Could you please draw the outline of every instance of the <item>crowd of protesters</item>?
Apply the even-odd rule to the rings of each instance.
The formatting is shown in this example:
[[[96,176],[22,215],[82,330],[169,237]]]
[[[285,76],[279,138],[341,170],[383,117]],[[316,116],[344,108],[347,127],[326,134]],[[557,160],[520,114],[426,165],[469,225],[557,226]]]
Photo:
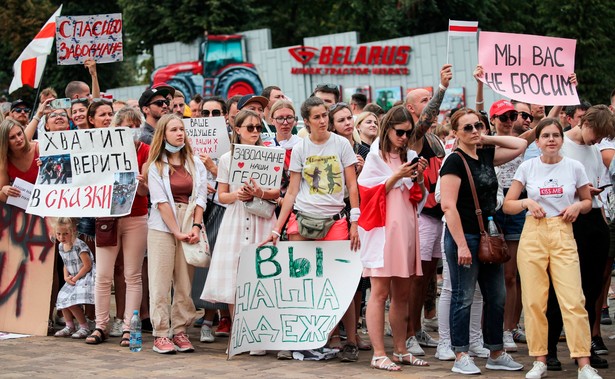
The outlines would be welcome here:
[[[544,106],[503,99],[484,108],[480,65],[474,70],[478,88],[475,106],[453,109],[442,117],[439,109],[452,77],[452,65],[444,65],[434,94],[424,89],[410,90],[404,100],[387,111],[356,93],[349,104],[341,102],[337,84],[320,84],[303,104],[293,104],[276,85],[265,88],[263,93],[225,98],[196,96],[189,100],[178,90],[163,83],[145,90],[138,100],[114,101],[101,99],[95,63],[87,62],[94,94],[86,82],[70,82],[64,91],[71,107],[55,106],[56,90],[44,89],[35,107],[19,99],[2,108],[0,131],[0,202],[21,194],[12,184],[16,177],[35,184],[40,169],[47,184],[68,182],[71,166],[65,162],[40,162],[37,135],[43,132],[126,126],[132,129],[139,167],[137,194],[129,216],[114,218],[53,219],[58,255],[53,305],[64,317],[50,313],[50,328],[58,320],[64,327],[53,334],[99,345],[111,336],[121,337],[120,346],[129,346],[129,321],[134,309],[141,311],[144,330],[154,333],[153,351],[163,354],[194,351],[187,329],[193,324],[201,328],[200,341],[207,344],[231,333],[239,254],[244,246],[281,241],[348,240],[350,249],[359,252],[363,266],[362,281],[347,311],[327,341],[342,362],[357,362],[360,350],[373,350],[372,368],[398,372],[402,366],[429,366],[423,347],[435,347],[435,359],[454,361],[451,370],[459,374],[480,374],[475,357],[486,359],[486,369],[516,371],[524,368],[512,358],[518,343],[526,343],[535,361],[524,377],[543,378],[549,370],[561,370],[556,343],[565,338],[581,379],[600,379],[597,369],[609,367],[602,355],[609,353],[600,335],[600,323],[610,321],[607,299],[615,247],[611,242],[615,232],[610,164],[615,153],[614,92],[608,106],[587,104],[553,107],[547,116]],[[188,117],[225,117],[231,144],[278,146],[286,150],[281,189],[263,189],[253,180],[237,186],[229,181],[231,151],[214,160],[206,154],[194,155],[181,119]],[[472,187],[476,188],[483,224],[496,219],[513,258],[505,264],[482,263],[478,257],[480,230]],[[198,243],[204,229],[213,252],[209,269],[196,269],[186,262],[182,245]],[[275,212],[267,216],[250,213],[242,204],[257,198],[277,204]],[[386,307],[394,344],[390,359],[384,346]],[[302,231],[299,224],[305,218],[325,225],[321,234]],[[443,283],[436,318],[435,284],[441,262]],[[356,328],[364,317],[370,341],[361,338]],[[112,285],[115,289],[116,317],[109,315]],[[204,316],[197,320],[195,303],[204,304]],[[277,359],[293,359],[290,351],[278,351]],[[378,216],[384,228],[367,228]],[[251,351],[249,355],[265,355],[267,351]],[[428,332],[439,331],[439,341]],[[304,128],[298,131],[300,115]]]

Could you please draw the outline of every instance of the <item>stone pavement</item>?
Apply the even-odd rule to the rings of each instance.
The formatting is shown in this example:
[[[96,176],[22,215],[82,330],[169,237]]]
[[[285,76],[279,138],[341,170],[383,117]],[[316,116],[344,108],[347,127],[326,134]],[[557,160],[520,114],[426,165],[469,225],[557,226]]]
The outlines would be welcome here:
[[[451,372],[452,362],[443,362],[434,358],[435,348],[426,348],[426,358],[431,367],[403,367],[403,371],[391,373],[370,369],[369,365],[372,353],[368,351],[362,351],[358,363],[342,363],[335,359],[328,361],[277,361],[274,352],[262,357],[254,357],[244,354],[227,360],[224,353],[228,338],[218,338],[215,343],[205,344],[198,342],[199,330],[193,327],[189,331],[196,349],[195,353],[180,353],[173,355],[161,355],[152,351],[152,334],[144,334],[144,351],[132,354],[128,349],[119,347],[119,338],[112,338],[100,345],[87,345],[81,340],[77,340],[49,337],[34,337],[0,341],[0,378],[75,378],[79,377],[130,378],[142,377],[157,378],[169,377],[176,378],[206,377],[211,378],[239,378],[248,375],[250,379],[297,378],[422,378],[452,378],[461,376]],[[531,367],[532,359],[527,356],[527,345],[518,343],[520,350],[513,354],[514,358],[525,365],[523,372],[490,371],[484,368],[486,360],[477,358],[476,362],[483,372],[482,378],[522,378]],[[559,343],[559,355],[564,371],[548,373],[550,378],[576,378],[576,365],[568,357],[568,351],[565,343]],[[615,333],[615,326],[602,326],[605,343],[611,352],[615,352],[615,341],[607,338]],[[611,360],[611,368],[598,371],[604,379],[615,378],[615,361]],[[387,352],[391,353],[391,338],[386,338]],[[438,333],[431,333],[436,339]]]

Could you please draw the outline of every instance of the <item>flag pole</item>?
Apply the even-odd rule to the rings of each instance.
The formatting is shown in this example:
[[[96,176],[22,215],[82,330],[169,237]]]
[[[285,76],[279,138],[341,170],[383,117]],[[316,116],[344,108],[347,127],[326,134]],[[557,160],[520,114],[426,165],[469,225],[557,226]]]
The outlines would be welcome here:
[[[447,44],[446,59],[446,63],[449,64],[449,55],[450,39],[450,34],[451,33],[447,34]]]

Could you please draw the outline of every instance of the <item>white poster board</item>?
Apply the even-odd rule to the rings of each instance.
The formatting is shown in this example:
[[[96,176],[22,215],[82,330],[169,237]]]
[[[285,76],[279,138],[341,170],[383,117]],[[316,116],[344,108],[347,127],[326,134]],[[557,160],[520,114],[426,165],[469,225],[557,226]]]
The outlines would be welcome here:
[[[209,117],[207,118],[195,118],[183,119],[184,127],[194,153],[197,155],[206,154],[213,159],[218,159],[224,154],[230,150],[230,140],[226,125],[226,121],[224,117]]]
[[[329,334],[341,319],[351,302],[357,288],[362,270],[359,253],[350,251],[350,241],[309,241],[305,242],[282,242],[274,246],[270,245],[261,247],[254,245],[247,246],[242,250],[238,269],[234,319],[229,350],[229,356],[252,350],[302,350],[319,348],[325,345]]]
[[[117,13],[113,14],[107,14],[80,16],[61,16],[56,18],[56,37],[57,65],[66,65],[83,64],[87,58],[92,58],[98,63],[118,62],[123,60],[122,21],[122,14]]]
[[[234,144],[234,148],[229,171],[230,183],[240,185],[252,179],[254,179],[258,185],[264,189],[276,189],[281,187],[282,175],[286,150],[280,147],[272,147],[258,146],[239,144]]]
[[[15,206],[25,210],[27,207],[29,200],[31,196],[34,185],[18,177],[17,176],[11,186],[15,187],[20,190],[20,197],[8,196],[7,200],[7,204]]]
[[[122,216],[130,213],[137,186],[138,165],[135,146],[130,129],[125,127],[74,130],[58,132],[43,133],[39,141],[41,165],[35,186],[27,208],[28,213],[44,216],[87,217]]]

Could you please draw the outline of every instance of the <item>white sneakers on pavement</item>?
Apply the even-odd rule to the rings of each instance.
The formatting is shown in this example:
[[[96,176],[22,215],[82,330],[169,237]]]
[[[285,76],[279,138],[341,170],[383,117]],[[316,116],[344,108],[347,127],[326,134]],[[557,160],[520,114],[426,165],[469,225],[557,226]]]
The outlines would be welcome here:
[[[533,362],[533,368],[526,374],[525,378],[528,379],[539,379],[543,378],[547,376],[547,365],[544,363],[540,361],[537,361]]]

